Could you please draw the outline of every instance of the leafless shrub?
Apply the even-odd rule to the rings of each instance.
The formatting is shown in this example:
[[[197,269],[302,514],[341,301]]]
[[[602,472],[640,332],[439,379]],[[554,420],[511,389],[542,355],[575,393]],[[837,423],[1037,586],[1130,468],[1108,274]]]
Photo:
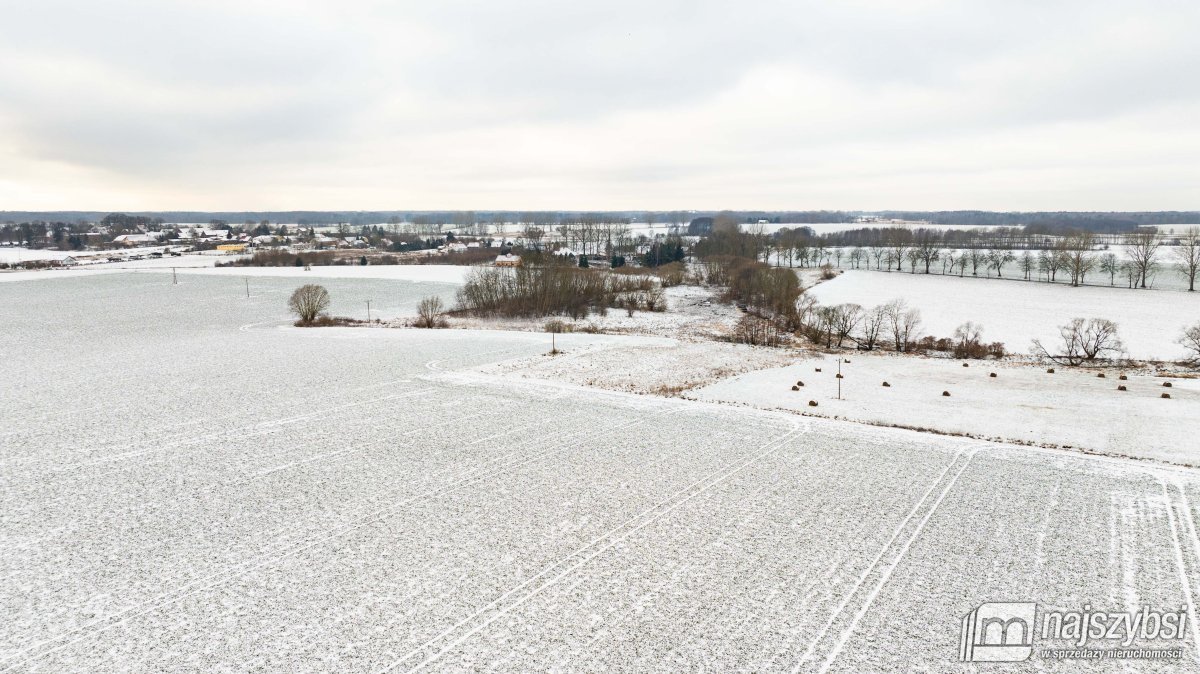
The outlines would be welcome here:
[[[648,276],[611,274],[607,272],[563,266],[514,268],[476,268],[471,271],[457,296],[458,308],[473,315],[486,316],[525,317],[556,315],[566,315],[576,319],[585,318],[593,311],[621,306],[635,296],[653,293],[655,298],[661,298],[661,291],[656,280]]]
[[[421,300],[418,304],[418,319],[415,326],[422,328],[443,328],[448,325],[444,316],[445,308],[441,299],[436,296],[429,296]]]
[[[864,311],[861,318],[858,340],[860,347],[870,350],[874,350],[878,344],[885,327],[888,323],[889,317],[887,305],[878,305]]]
[[[953,336],[953,353],[956,358],[983,358],[986,354],[986,349],[981,342],[983,326],[969,321],[962,324],[955,329]]]
[[[548,333],[553,333],[558,334],[568,332],[572,332],[573,328],[570,324],[558,319],[553,319],[546,322],[543,326],[543,330]]]
[[[323,286],[312,284],[307,284],[295,290],[289,300],[288,305],[291,312],[297,315],[300,324],[310,324],[330,306],[330,298],[328,292]]]
[[[653,288],[642,293],[641,298],[646,310],[652,312],[665,311],[666,307],[666,303],[664,295],[661,289],[657,288]]]
[[[920,334],[921,315],[918,309],[909,307],[903,299],[896,299],[885,305],[885,311],[895,350],[899,352],[905,352],[909,350],[912,344]]]
[[[1075,318],[1060,328],[1061,348],[1056,352],[1052,352],[1037,339],[1033,340],[1033,356],[1071,366],[1076,366],[1099,359],[1103,360],[1118,358],[1123,352],[1123,345],[1118,335],[1117,324],[1106,319],[1095,318],[1091,319]]]
[[[775,321],[750,314],[746,314],[741,317],[734,331],[733,341],[740,343],[762,346],[779,346],[783,341],[784,332],[779,327]]]
[[[812,313],[812,318],[806,329],[807,336],[813,341],[819,344],[823,343],[827,348],[842,347],[844,343],[855,331],[862,317],[862,306],[855,304],[841,304],[828,306],[817,306]]]
[[[1185,329],[1178,340],[1178,343],[1184,347],[1187,352],[1187,356],[1184,361],[1193,366],[1200,366],[1200,322]]]

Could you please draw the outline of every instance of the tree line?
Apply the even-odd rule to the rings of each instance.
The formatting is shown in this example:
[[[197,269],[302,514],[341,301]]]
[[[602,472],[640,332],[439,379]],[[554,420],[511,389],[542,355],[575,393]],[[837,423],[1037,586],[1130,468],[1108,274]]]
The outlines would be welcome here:
[[[930,274],[1004,277],[1006,270],[1025,280],[1066,281],[1073,286],[1083,285],[1091,274],[1099,274],[1114,286],[1119,278],[1129,288],[1148,288],[1165,262],[1171,262],[1193,292],[1200,267],[1200,227],[1189,227],[1173,235],[1164,235],[1155,230],[1142,228],[1102,242],[1101,236],[1088,231],[1045,237],[1007,229],[967,232],[956,230],[889,228],[838,233],[818,236],[805,228],[782,230],[770,236],[739,237],[729,232],[717,232],[696,245],[698,250],[721,249],[731,254],[746,255],[791,267],[830,266]],[[1108,249],[1115,248],[1125,254],[1120,256]]]

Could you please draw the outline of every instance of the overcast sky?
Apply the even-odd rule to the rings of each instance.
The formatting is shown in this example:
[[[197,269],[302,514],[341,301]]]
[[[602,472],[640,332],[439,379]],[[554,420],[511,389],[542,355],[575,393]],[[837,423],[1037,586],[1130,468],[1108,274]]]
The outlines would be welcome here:
[[[391,2],[50,0],[0,0],[0,209],[184,209],[853,209],[1200,210],[1200,2],[1193,0],[1131,2],[1023,0],[765,2],[520,0]]]

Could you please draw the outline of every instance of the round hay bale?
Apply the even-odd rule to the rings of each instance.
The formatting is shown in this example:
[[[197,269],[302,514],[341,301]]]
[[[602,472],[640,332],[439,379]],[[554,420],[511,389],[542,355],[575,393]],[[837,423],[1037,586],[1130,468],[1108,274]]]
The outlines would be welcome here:
[[[1105,373],[1101,372],[1097,374],[1098,379],[1099,378],[1106,378],[1106,377]]]
[[[1119,376],[1119,380],[1124,381],[1128,379],[1128,378],[1126,375],[1122,374]]]
[[[996,378],[997,376],[998,375],[994,372],[989,373],[989,375],[990,378]]]
[[[817,407],[818,403],[814,400],[810,400],[808,404],[808,406],[813,407]]]
[[[1118,391],[1127,391],[1127,387],[1124,385],[1119,385],[1117,388]]]
[[[803,381],[797,381],[795,385],[797,387],[802,387],[805,385]]]
[[[947,391],[943,391],[942,394],[943,397],[950,397],[951,394]]]
[[[1162,383],[1162,386],[1168,388],[1172,388],[1173,386],[1172,382],[1167,381]]]
[[[1047,373],[1054,374],[1055,372],[1055,368],[1048,368],[1047,371]]]
[[[791,388],[792,391],[798,391],[800,387],[795,385],[794,384]]]
[[[1162,393],[1161,398],[1168,399],[1172,398],[1170,397],[1172,396],[1168,393],[1164,393],[1166,392]]]
[[[883,387],[889,387],[891,386],[889,382],[885,381],[882,384]]]
[[[842,374],[840,373],[839,373],[835,375],[836,380],[837,379],[842,379],[844,378]]]
[[[965,367],[969,367],[969,363],[964,362],[963,364],[962,362],[962,367],[967,368]]]

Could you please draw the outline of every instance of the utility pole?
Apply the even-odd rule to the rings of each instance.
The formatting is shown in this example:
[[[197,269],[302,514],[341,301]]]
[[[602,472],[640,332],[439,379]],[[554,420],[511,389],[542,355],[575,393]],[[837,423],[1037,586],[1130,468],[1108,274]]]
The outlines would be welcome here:
[[[839,354],[838,361],[838,374],[837,378],[838,388],[838,400],[842,399],[841,393],[842,385],[842,376],[841,371],[842,359]]]
[[[371,322],[370,305],[371,301],[367,300],[366,302],[367,306],[367,322],[369,323]]]
[[[177,277],[176,268],[172,266],[173,280],[173,284],[176,285],[178,284]]]
[[[246,294],[247,299],[251,298],[250,297],[249,284],[249,280],[247,276],[244,280],[245,280]]]

